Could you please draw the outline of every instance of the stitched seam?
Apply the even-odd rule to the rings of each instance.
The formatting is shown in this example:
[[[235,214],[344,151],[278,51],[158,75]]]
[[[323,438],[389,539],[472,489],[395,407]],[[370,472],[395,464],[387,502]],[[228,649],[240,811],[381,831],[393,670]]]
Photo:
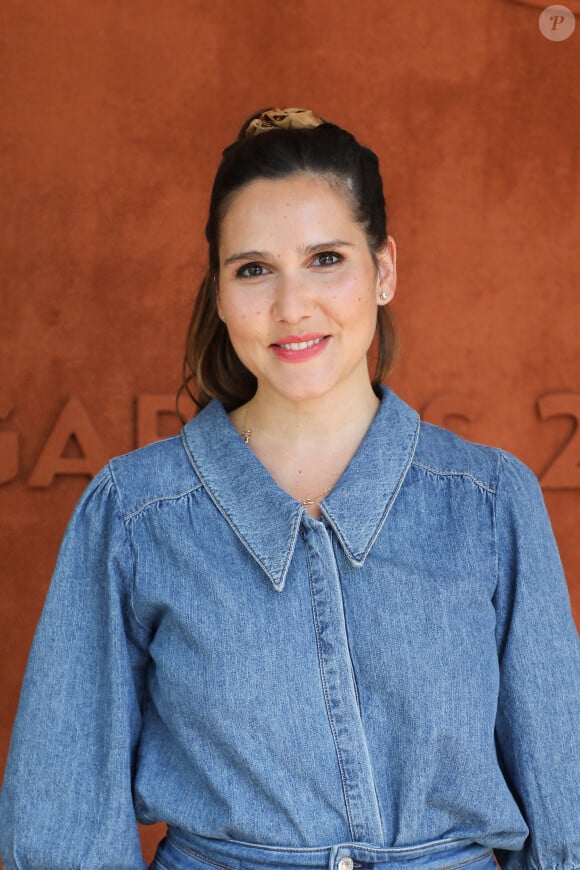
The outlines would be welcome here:
[[[278,591],[282,591],[282,586],[291,561],[299,531],[301,521],[304,510],[298,512],[292,533],[290,535],[286,546],[287,550],[287,557],[284,564],[280,580],[279,582],[275,584]]]
[[[202,863],[220,870],[235,870],[231,865],[218,862],[207,856],[198,852],[194,849],[177,843],[169,831],[167,837],[178,850],[197,859]],[[494,850],[490,848],[483,852],[459,862],[451,864],[445,864],[441,870],[458,870],[462,867],[468,866],[492,855]],[[285,849],[248,843],[252,848],[275,852],[276,851],[300,854],[300,852],[309,854],[319,852],[326,852],[327,848],[313,849],[301,849],[291,848]],[[394,850],[373,849],[371,851],[379,856]],[[354,849],[360,848],[360,844],[354,842],[346,845]],[[154,861],[167,870],[166,865],[157,857]],[[417,851],[412,846],[408,849],[395,850],[400,852],[411,851]],[[355,861],[355,866],[362,866],[359,862]]]
[[[314,847],[310,848],[290,847],[279,847],[272,845],[267,845],[254,843],[247,841],[230,838],[227,842],[259,850],[266,851],[276,853],[274,852],[290,853],[300,855],[304,854],[308,855],[313,854],[321,854],[328,853],[330,846]]]
[[[448,470],[436,469],[417,460],[413,460],[413,465],[414,465],[437,476],[460,477],[467,478],[469,479],[480,488],[491,494],[496,494],[496,489],[493,488],[485,484],[470,472],[458,470]]]
[[[123,517],[124,521],[128,521],[132,519],[149,507],[156,504],[166,501],[177,500],[182,498],[202,487],[202,485],[199,481],[198,483],[186,490],[178,493],[164,496],[160,496],[150,500],[141,505],[140,507],[130,512]]]
[[[404,856],[408,853],[413,853],[422,852],[429,849],[434,846],[445,846],[449,844],[464,842],[465,837],[449,837],[431,841],[429,841],[418,846],[393,847],[388,849],[380,848],[371,848],[366,850],[381,856],[384,854],[396,856],[394,857]],[[279,847],[272,845],[265,845],[237,839],[231,838],[229,842],[240,845],[250,847],[254,849],[275,852],[288,852],[300,854],[323,853],[328,852],[331,846],[325,846],[308,848],[292,847]],[[339,844],[343,847],[355,849],[361,847],[360,843],[350,841]],[[580,868],[570,868],[570,870],[580,870]],[[434,852],[433,857],[437,856],[438,852]]]
[[[382,527],[391,508],[399,493],[408,472],[412,464],[418,441],[420,432],[420,419],[416,427],[409,454],[409,458],[400,477],[396,487],[391,496],[387,504],[383,515],[363,555],[363,559],[365,559],[374,543]]]
[[[335,532],[341,543],[345,551],[353,563],[358,566],[362,565],[376,540],[393,504],[399,493],[413,460],[420,433],[420,421],[419,421],[413,434],[408,460],[403,470],[380,519],[373,534],[372,535],[367,546],[360,557],[356,556],[349,547],[340,530],[339,526],[330,510],[323,504],[323,511],[332,522]]]
[[[322,656],[320,634],[320,625],[315,600],[314,590],[312,584],[312,579],[311,560],[310,560],[307,545],[304,548],[307,566],[312,610],[315,627],[316,642],[320,673],[328,719],[332,735],[338,762],[350,833],[353,838],[355,838],[355,833],[348,793],[346,774],[342,757],[338,741],[334,719],[332,715],[328,690],[328,686]]]
[[[493,850],[488,848],[485,852],[481,853],[474,857],[465,860],[460,862],[445,866],[442,870],[457,870],[457,868],[463,867],[473,863],[481,860],[493,854]]]
[[[394,855],[397,859],[400,855],[404,857],[408,854],[420,852],[424,852],[432,847],[442,847],[448,844],[464,842],[465,837],[450,837],[429,841],[420,845],[416,845],[401,847],[394,847],[386,849],[372,849],[380,855]],[[354,848],[358,847],[356,843],[345,844]],[[438,852],[433,852],[433,857],[437,856]]]
[[[467,858],[462,861],[449,864],[445,864],[438,870],[458,870],[461,868],[480,861],[494,854],[491,848],[483,852],[479,853],[473,857]],[[357,867],[365,867],[365,860],[355,859],[354,866]],[[351,848],[356,849],[358,844],[352,844]],[[434,859],[438,856],[434,855],[432,856]],[[378,853],[383,850],[376,850]]]
[[[136,566],[132,544],[127,527],[120,509],[121,505],[120,492],[112,469],[111,462],[106,466],[111,480],[111,485],[115,492],[119,506],[118,517],[124,530],[127,547],[129,551],[133,572],[132,582],[130,591],[129,600],[133,617],[138,625],[149,635],[150,631],[140,620],[136,613],[134,605],[134,595],[136,584],[136,574],[137,576]]]
[[[218,510],[225,518],[240,541],[250,552],[258,564],[262,569],[278,591],[281,591],[284,577],[291,559],[292,549],[289,549],[295,544],[300,523],[304,508],[298,512],[295,524],[288,537],[286,545],[288,556],[285,562],[281,575],[281,580],[277,581],[270,571],[263,562],[252,545],[242,533],[228,511],[216,498],[213,493],[211,488],[207,485],[203,476],[195,461],[185,437],[183,437],[184,447],[195,471],[201,482],[200,486],[202,486]]]
[[[176,842],[169,831],[167,836],[168,838],[178,850],[199,860],[200,862],[212,867],[217,868],[217,870],[237,870],[229,865],[219,863],[191,848],[182,845]]]
[[[224,509],[215,498],[211,490],[207,485],[203,477],[196,464],[185,437],[184,440],[184,446],[194,469],[200,478],[205,491],[208,495],[216,507],[220,512],[224,516],[234,532],[244,546],[247,546],[257,562],[267,575],[272,582],[275,582],[269,571],[255,552],[253,548],[245,539],[227,510]]]

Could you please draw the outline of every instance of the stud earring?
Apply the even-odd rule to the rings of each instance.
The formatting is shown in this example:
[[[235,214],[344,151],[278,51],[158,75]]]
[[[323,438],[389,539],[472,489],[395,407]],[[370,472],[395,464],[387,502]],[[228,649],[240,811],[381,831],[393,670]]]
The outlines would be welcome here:
[[[379,295],[380,300],[385,301],[388,299],[388,295],[386,291],[382,291]]]

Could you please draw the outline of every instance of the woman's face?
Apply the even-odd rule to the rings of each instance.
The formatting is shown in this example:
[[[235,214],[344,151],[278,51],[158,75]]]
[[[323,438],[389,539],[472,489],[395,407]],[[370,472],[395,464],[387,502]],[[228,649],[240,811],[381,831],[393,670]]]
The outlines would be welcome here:
[[[373,261],[363,228],[354,219],[341,187],[331,186],[327,180],[302,173],[278,180],[257,179],[235,194],[222,221],[219,254],[218,312],[224,318],[233,346],[241,361],[257,377],[259,394],[298,403],[333,393],[344,398],[346,390],[369,386],[367,355],[376,328],[377,304],[385,304],[393,297],[396,284],[396,250],[392,237],[378,254],[378,269]]]

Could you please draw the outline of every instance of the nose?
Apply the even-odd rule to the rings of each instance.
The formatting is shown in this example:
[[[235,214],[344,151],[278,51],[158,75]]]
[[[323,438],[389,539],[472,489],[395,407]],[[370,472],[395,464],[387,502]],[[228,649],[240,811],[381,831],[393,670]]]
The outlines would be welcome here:
[[[296,273],[284,273],[280,272],[276,284],[273,306],[273,314],[276,320],[291,323],[297,323],[311,315],[313,307],[313,295],[306,279]]]

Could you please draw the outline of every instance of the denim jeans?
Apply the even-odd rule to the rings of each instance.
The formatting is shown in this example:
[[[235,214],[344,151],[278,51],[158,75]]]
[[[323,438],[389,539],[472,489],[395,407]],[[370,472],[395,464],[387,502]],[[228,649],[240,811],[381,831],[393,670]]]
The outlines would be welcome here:
[[[445,840],[496,852],[505,870],[573,870],[580,867],[579,785],[580,655],[564,575],[537,479],[522,463],[506,452],[469,443],[449,432],[421,422],[416,412],[385,387],[380,407],[358,451],[314,518],[276,483],[233,428],[221,404],[212,402],[175,437],[113,459],[88,485],[70,520],[30,655],[0,800],[0,846],[5,868],[144,870],[136,822],[167,821],[173,838],[160,849],[157,865],[204,860],[212,866],[247,867],[270,850],[308,866],[311,859],[334,868],[337,855],[377,866],[395,850],[415,849]],[[257,853],[227,851],[237,843],[251,844]],[[200,859],[183,850],[198,836]]]
[[[169,832],[159,847],[150,870],[241,870],[283,870],[308,870],[313,867],[327,870],[417,870],[497,870],[491,849],[459,840],[448,839],[414,848],[400,849],[382,849],[364,846],[354,843],[345,843],[328,848],[308,849],[285,849],[260,847],[235,841],[217,842],[198,837],[185,837],[178,832]]]

